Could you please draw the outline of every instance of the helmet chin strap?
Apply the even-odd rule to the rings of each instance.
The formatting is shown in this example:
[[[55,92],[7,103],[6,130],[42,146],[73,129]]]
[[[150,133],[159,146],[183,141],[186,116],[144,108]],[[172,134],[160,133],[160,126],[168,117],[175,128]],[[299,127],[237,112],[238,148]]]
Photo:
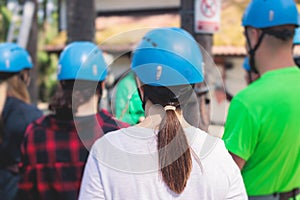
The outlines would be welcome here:
[[[248,51],[249,57],[249,62],[251,70],[252,71],[255,73],[259,74],[259,73],[255,65],[255,61],[254,59],[256,50],[257,50],[260,45],[265,34],[263,31],[262,33],[259,37],[258,41],[254,47],[255,48],[252,48],[251,43],[249,38],[248,33],[249,32],[245,31],[246,38],[249,49]]]

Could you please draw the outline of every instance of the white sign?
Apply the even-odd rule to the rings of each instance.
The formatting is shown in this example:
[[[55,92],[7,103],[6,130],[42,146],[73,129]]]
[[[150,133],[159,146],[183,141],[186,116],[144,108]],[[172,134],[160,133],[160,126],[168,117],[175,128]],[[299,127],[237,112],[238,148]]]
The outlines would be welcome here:
[[[220,22],[220,16],[221,0],[195,0],[195,32],[198,33],[213,33],[219,30]]]

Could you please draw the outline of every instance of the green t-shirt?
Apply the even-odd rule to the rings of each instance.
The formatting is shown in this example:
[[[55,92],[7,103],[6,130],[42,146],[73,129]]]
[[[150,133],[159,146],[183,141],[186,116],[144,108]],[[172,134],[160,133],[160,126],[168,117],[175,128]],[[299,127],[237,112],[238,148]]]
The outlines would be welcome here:
[[[242,158],[247,162],[242,170],[243,179],[249,196],[273,194],[275,192],[282,192],[289,191],[300,186],[300,70],[294,66],[288,68],[280,69],[267,72],[259,79],[238,94],[231,102],[225,127],[225,132],[223,138],[228,150]]]
[[[116,91],[115,108],[116,118],[129,124],[134,125],[138,123],[141,117],[144,117],[144,110],[142,106],[142,102],[139,95],[137,86],[135,81],[135,77],[133,72],[131,72],[128,74],[118,83]]]

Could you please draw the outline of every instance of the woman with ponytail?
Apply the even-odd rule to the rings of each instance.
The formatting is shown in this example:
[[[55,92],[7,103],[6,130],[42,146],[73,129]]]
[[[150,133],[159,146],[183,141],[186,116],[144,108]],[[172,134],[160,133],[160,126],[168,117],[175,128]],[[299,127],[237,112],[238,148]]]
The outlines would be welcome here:
[[[20,177],[19,165],[21,158],[21,144],[24,137],[25,131],[28,125],[42,116],[42,112],[36,106],[31,104],[29,93],[27,87],[30,81],[29,71],[33,66],[29,53],[22,47],[14,43],[1,43],[0,46],[0,120],[0,199],[11,200],[15,199],[18,191],[18,184]]]
[[[238,168],[227,151],[221,139],[210,136],[205,132],[189,124],[185,119],[185,115],[196,116],[198,110],[194,108],[194,113],[187,113],[189,103],[197,97],[194,91],[194,84],[203,82],[202,55],[197,43],[190,34],[180,28],[158,28],[147,33],[134,51],[131,68],[136,75],[141,99],[143,103],[146,118],[140,123],[134,126],[109,133],[94,143],[91,150],[84,173],[79,198],[80,200],[91,199],[196,199],[247,199],[242,177]]]

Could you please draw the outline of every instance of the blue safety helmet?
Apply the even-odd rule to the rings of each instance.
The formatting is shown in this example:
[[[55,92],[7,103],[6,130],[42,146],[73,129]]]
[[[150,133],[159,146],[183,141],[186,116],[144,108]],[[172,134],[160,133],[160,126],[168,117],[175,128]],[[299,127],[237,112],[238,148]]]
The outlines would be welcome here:
[[[203,61],[201,52],[197,43],[189,33],[182,29],[178,28],[157,28],[147,33],[143,38],[133,53],[131,69],[134,71],[141,81],[145,84],[156,86],[168,86],[199,83],[203,81],[203,68],[202,70]]]
[[[105,62],[103,57],[102,52],[96,45],[90,42],[82,41],[78,42],[74,42],[66,46],[61,54],[59,59],[58,74],[58,80],[82,80],[95,81],[99,82],[104,80],[107,74],[107,66]]]
[[[251,26],[255,28],[265,28],[282,25],[294,25],[298,26],[299,22],[298,21],[298,13],[296,5],[294,0],[252,0],[249,4],[243,15],[242,24],[244,26]]]
[[[299,45],[300,43],[300,28],[296,28],[298,29],[295,29],[295,33],[293,41],[294,46],[295,45]]]
[[[25,69],[29,69],[33,66],[30,55],[28,53],[25,49],[14,43],[3,43],[1,44],[0,45],[0,72],[11,73],[16,73],[21,71]]]
[[[250,72],[251,70],[251,68],[249,62],[249,58],[247,57],[246,56],[243,63],[243,67],[246,71]]]

